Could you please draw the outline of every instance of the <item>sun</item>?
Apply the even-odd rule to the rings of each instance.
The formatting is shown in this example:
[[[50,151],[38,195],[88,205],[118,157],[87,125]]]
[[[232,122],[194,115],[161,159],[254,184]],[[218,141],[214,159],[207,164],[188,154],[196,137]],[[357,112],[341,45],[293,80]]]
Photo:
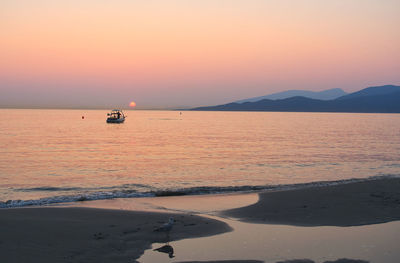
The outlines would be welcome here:
[[[136,106],[136,104],[133,100],[132,102],[130,102],[129,106],[132,107],[132,108]]]

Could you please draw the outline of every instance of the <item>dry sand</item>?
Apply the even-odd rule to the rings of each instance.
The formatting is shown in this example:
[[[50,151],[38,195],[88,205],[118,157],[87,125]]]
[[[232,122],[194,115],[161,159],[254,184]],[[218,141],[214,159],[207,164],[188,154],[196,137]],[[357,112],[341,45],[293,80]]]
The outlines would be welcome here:
[[[9,263],[18,262],[24,263],[29,262],[133,262],[147,249],[155,242],[168,242],[166,233],[154,232],[155,228],[168,220],[170,216],[174,217],[176,222],[169,236],[170,241],[187,238],[218,234],[232,230],[229,226],[222,222],[197,216],[182,214],[169,214],[85,208],[34,208],[0,209],[0,261]]]
[[[389,178],[358,182],[333,186],[315,187],[304,189],[260,193],[259,200],[256,204],[241,208],[224,211],[222,214],[248,222],[305,226],[351,226],[372,224],[388,222],[400,219],[400,178]]]

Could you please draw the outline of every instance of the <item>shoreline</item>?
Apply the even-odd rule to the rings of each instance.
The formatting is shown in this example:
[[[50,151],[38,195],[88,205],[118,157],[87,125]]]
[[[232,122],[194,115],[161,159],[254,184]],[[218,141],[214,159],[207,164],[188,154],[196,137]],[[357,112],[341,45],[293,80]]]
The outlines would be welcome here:
[[[263,192],[257,195],[191,196],[158,197],[135,207],[126,205],[136,199],[124,199],[119,210],[114,209],[79,207],[0,208],[0,262],[135,262],[154,243],[162,243],[184,239],[216,235],[232,231],[232,227],[221,221],[200,215],[211,214],[251,223],[274,224],[300,226],[356,226],[382,223],[400,220],[400,178],[387,178],[383,179],[327,186],[318,186],[309,188]],[[177,220],[169,239],[164,233],[153,232],[155,228],[162,225],[171,216]],[[146,211],[138,211],[147,205],[151,209]],[[116,207],[110,202],[108,208]],[[252,259],[249,253],[246,258]],[[130,210],[120,210],[125,208]]]
[[[16,208],[0,210],[0,262],[129,262],[133,262],[141,256],[145,250],[150,248],[152,243],[159,242],[166,242],[189,238],[200,237],[224,233],[233,230],[228,225],[220,221],[189,214],[179,214],[133,211],[127,211],[104,209],[69,207],[45,207],[41,208]],[[176,220],[171,234],[153,231],[158,227],[162,226],[171,216]]]
[[[328,187],[338,185],[344,185],[359,182],[379,181],[385,179],[400,178],[400,175],[384,175],[382,176],[372,176],[364,178],[353,178],[337,180],[319,181],[314,181],[301,183],[285,184],[259,185],[227,186],[204,186],[179,189],[160,190],[145,192],[133,192],[133,193],[122,191],[106,192],[102,191],[71,195],[58,195],[45,197],[37,199],[22,200],[18,199],[14,200],[0,201],[0,209],[5,208],[32,207],[40,207],[50,205],[64,204],[81,202],[84,204],[87,202],[120,199],[129,198],[133,199],[142,198],[154,198],[190,196],[234,195],[249,194],[253,193],[257,194],[267,192],[285,191],[294,190],[302,190],[310,188],[324,186]]]
[[[220,213],[225,216],[229,216],[245,222],[271,224],[278,224],[300,226],[355,226],[384,223],[393,221],[400,220],[400,178],[383,178],[380,179],[327,186],[318,186],[302,189],[287,190],[259,193],[259,201],[255,204],[241,208],[231,209]]]

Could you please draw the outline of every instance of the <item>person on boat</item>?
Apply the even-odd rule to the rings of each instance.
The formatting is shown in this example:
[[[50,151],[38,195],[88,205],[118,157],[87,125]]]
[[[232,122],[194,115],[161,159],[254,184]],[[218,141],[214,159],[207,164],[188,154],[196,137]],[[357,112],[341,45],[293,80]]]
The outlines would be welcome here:
[[[120,119],[121,112],[120,114],[119,110],[117,114],[118,119]]]

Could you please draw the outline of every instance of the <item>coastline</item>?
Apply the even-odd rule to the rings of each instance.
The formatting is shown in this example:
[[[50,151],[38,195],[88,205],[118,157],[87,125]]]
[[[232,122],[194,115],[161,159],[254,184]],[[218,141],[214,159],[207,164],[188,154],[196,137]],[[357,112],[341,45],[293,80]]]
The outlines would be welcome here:
[[[132,211],[69,207],[65,208],[55,207],[44,207],[42,208],[28,208],[0,209],[0,262],[133,262],[143,254],[144,250],[150,248],[152,243],[173,241],[181,239],[198,237],[223,233],[232,230],[229,226],[222,222],[203,217],[187,214],[178,214]],[[165,233],[153,231],[167,221],[169,217],[173,217],[176,221],[169,237]]]
[[[115,210],[79,207],[52,207],[0,209],[0,262],[135,262],[155,242],[162,243],[184,239],[217,235],[231,231],[232,227],[221,221],[201,216],[212,214],[218,216],[233,218],[252,223],[273,224],[301,226],[354,226],[376,224],[400,220],[400,178],[385,178],[353,183],[260,193],[258,203],[253,196],[246,196],[250,205],[244,203],[237,204],[242,195],[223,195],[223,205],[212,206],[208,212],[205,208],[212,203],[221,203],[221,196],[181,196],[154,198],[151,207],[163,212]],[[153,232],[155,228],[168,220],[172,216],[177,220],[169,239],[164,233]],[[251,260],[252,256],[244,251],[245,258]],[[200,207],[200,211],[195,211],[194,205]],[[226,210],[228,206],[237,208]]]
[[[383,223],[393,221],[400,220],[400,178],[384,178],[380,179],[356,182],[345,184],[326,186],[316,186],[308,188],[259,193],[259,201],[255,204],[241,208],[233,209],[222,212],[223,215],[236,218],[245,222],[302,226],[356,226]]]
[[[272,192],[293,190],[297,189],[300,190],[323,186],[328,187],[338,185],[349,184],[357,182],[372,181],[395,178],[400,178],[398,175],[384,175],[380,176],[372,176],[364,178],[354,178],[335,180],[314,181],[288,184],[245,185],[241,186],[205,186],[174,189],[155,190],[140,192],[130,189],[104,191],[104,189],[100,191],[91,192],[68,195],[52,195],[40,198],[25,199],[10,199],[6,201],[0,201],[0,208],[37,207],[52,205],[58,205],[71,204],[81,206],[80,203],[87,204],[94,201],[117,200],[125,199],[130,200],[153,198],[174,197],[207,196],[220,195],[242,195],[251,193],[256,194],[266,192]],[[51,187],[33,188],[24,189],[29,191],[33,190],[53,192],[63,188]]]

